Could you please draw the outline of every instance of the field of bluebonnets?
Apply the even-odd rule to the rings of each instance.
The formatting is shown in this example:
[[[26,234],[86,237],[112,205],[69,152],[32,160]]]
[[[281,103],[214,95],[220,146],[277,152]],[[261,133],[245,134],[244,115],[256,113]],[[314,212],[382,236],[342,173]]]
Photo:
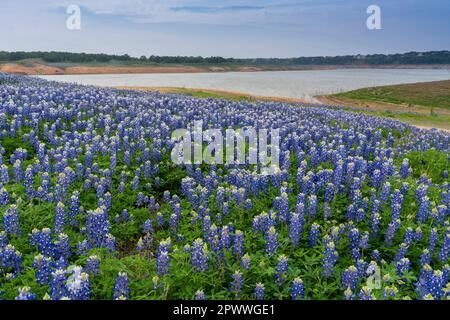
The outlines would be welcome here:
[[[367,299],[445,299],[450,297],[450,248],[449,133],[421,130],[399,122],[325,107],[292,106],[275,103],[253,103],[117,90],[51,82],[22,76],[0,75],[0,299]],[[281,128],[281,171],[271,176],[261,174],[256,165],[174,165],[170,159],[172,130],[190,127],[194,120],[203,120],[205,128],[234,128],[248,126],[259,128]]]

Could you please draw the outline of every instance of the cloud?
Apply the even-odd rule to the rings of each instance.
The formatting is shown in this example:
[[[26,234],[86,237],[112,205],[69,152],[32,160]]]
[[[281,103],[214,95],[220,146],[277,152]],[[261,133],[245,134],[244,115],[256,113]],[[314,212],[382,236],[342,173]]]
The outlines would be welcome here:
[[[265,8],[267,7],[261,6],[247,6],[241,5],[243,6],[226,6],[222,7],[200,6],[186,6],[174,7],[170,9],[173,11],[182,11],[198,13],[207,13],[228,12],[249,11],[266,9]]]
[[[302,5],[306,5],[311,6],[311,0],[296,1],[290,0],[232,0],[228,1],[194,0],[111,0],[107,1],[93,0],[52,0],[52,5],[60,7],[75,3],[81,6],[83,10],[96,15],[102,15],[119,16],[137,23],[178,23],[224,25],[263,25],[275,23],[296,23],[298,17],[298,13],[302,10]]]

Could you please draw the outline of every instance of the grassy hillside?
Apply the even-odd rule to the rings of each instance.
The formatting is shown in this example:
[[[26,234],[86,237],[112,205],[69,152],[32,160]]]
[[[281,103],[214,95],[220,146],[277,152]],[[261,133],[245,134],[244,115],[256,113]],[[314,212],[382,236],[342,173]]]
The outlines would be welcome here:
[[[367,88],[347,92],[334,95],[335,97],[376,102],[387,103],[410,105],[423,106],[431,108],[441,108],[450,109],[450,80],[440,81],[420,83],[387,86]]]

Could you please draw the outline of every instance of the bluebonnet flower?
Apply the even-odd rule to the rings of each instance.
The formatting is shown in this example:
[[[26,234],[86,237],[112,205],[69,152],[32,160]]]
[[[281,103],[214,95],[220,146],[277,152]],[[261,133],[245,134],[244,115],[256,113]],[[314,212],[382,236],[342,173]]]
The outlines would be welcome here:
[[[97,255],[93,255],[88,257],[86,264],[83,271],[94,277],[95,276],[99,274],[100,270],[100,261]]]
[[[53,257],[55,253],[55,250],[51,234],[51,230],[48,228],[44,228],[40,231],[36,229],[33,229],[31,234],[30,237],[30,244],[34,246],[37,246],[38,249],[44,256]]]
[[[375,169],[372,173],[371,182],[371,186],[377,189],[381,186],[382,180],[382,174],[380,170],[379,169]]]
[[[438,240],[439,233],[438,235],[438,231],[436,228],[432,228],[430,232],[428,247],[428,252],[429,250],[430,254],[434,254],[432,253],[434,252],[439,239]]]
[[[257,283],[254,290],[254,296],[256,300],[264,300],[265,292],[265,288],[264,284],[260,283]]]
[[[231,245],[231,238],[230,231],[228,226],[224,226],[221,231],[221,237],[220,239],[222,248],[225,250],[229,249]]]
[[[309,239],[309,247],[313,247],[317,245],[318,245],[319,241],[320,231],[320,225],[316,223],[313,223],[311,226],[310,230]]]
[[[276,252],[278,245],[277,239],[278,235],[274,226],[271,226],[267,232],[266,233],[266,252],[267,252],[269,256],[273,256]]]
[[[5,184],[9,183],[10,182],[10,178],[8,170],[8,166],[4,164],[3,163],[0,167],[0,178],[2,183]]]
[[[242,231],[238,230],[235,231],[235,232],[233,244],[233,253],[234,253],[236,257],[241,257],[243,253],[244,249],[244,234]]]
[[[344,300],[353,300],[355,296],[351,289],[350,288],[349,286],[344,292]]]
[[[294,300],[303,299],[305,295],[305,288],[302,279],[298,277],[296,277],[293,281],[291,287],[291,296],[292,300]]]
[[[333,201],[335,194],[335,187],[333,183],[328,183],[326,189],[325,188],[324,198],[324,202],[326,203],[330,203]]]
[[[390,285],[392,286],[387,286],[383,288],[383,299],[395,298],[398,293],[398,290],[396,286],[394,285]]]
[[[25,171],[23,184],[25,188],[25,192],[27,196],[27,198],[31,198],[34,194],[33,183],[34,183],[33,176],[32,167],[30,166],[28,166]]]
[[[142,227],[142,231],[144,234],[149,233],[153,233],[154,231],[153,225],[153,221],[151,219],[147,219],[143,224]]]
[[[343,286],[345,289],[349,288],[353,291],[357,290],[359,279],[358,269],[354,266],[350,266],[349,268],[345,269],[342,275],[342,282]]]
[[[5,273],[10,273],[13,278],[17,276],[19,272],[22,268],[22,255],[13,245],[9,244],[4,247],[5,248],[0,249],[0,269]]]
[[[448,279],[444,278],[443,273],[443,272],[439,270],[435,270],[430,276],[428,280],[427,286],[428,292],[435,299],[436,299],[440,300],[444,295],[444,287],[448,281]]]
[[[375,249],[375,250],[372,251],[371,255],[371,259],[374,261],[379,261],[381,256],[380,257],[380,253],[379,251]]]
[[[62,257],[66,258],[66,259],[70,257],[71,253],[70,241],[68,235],[63,233],[60,233],[56,239],[54,244],[54,248],[56,255],[57,258]]]
[[[206,296],[204,292],[201,290],[199,290],[195,292],[194,300],[206,300]]]
[[[286,256],[284,255],[280,255],[278,259],[278,262],[275,268],[276,273],[275,276],[275,281],[279,286],[283,285],[287,276],[288,266],[288,260]]]
[[[358,296],[361,300],[375,300],[375,298],[372,293],[372,291],[369,287],[365,286],[364,286],[359,293]]]
[[[151,234],[149,233],[148,233],[143,236],[145,237],[140,237],[136,245],[136,249],[141,252],[149,251],[152,249],[153,245],[153,238]]]
[[[18,159],[17,159],[14,164],[13,167],[14,178],[17,183],[20,183],[22,180],[23,173],[22,170],[22,162]]]
[[[104,205],[107,211],[109,211],[111,209],[112,205],[112,194],[111,196],[110,192],[106,192],[104,195]]]
[[[46,285],[50,283],[52,270],[51,272],[52,263],[52,259],[50,257],[46,257],[41,254],[40,254],[34,257],[33,266],[33,268],[37,269],[36,272],[36,282],[41,285]]]
[[[23,287],[18,289],[19,295],[14,299],[17,300],[34,300],[36,299],[36,295],[30,292],[31,288],[29,287]]]
[[[241,272],[237,270],[231,275],[231,276],[233,280],[230,284],[230,291],[234,293],[235,294],[235,298],[239,298],[240,297],[242,293],[243,277]]]
[[[388,200],[390,195],[391,185],[388,181],[384,183],[381,189],[380,196],[378,201],[379,201],[382,203],[386,203]]]
[[[251,199],[246,199],[244,203],[244,210],[249,210],[253,208],[253,204]]]
[[[294,248],[297,246],[300,239],[303,227],[304,220],[303,219],[299,214],[295,213],[291,214],[291,215],[289,227],[289,237]]]
[[[84,240],[76,244],[77,251],[77,255],[81,256],[86,255],[89,250],[90,250],[90,246],[87,240],[85,238]]]
[[[7,236],[6,232],[2,231],[0,231],[0,250],[5,248],[7,246],[8,242]]]
[[[164,225],[164,218],[161,212],[159,212],[156,214],[157,226],[160,227]]]
[[[395,258],[394,261],[397,262],[404,258],[406,254],[408,249],[409,249],[409,244],[405,243],[401,243],[398,250]]]
[[[115,237],[111,234],[107,234],[106,237],[104,245],[104,247],[110,251],[110,252],[114,252],[116,250],[116,246],[115,245],[116,241]]]
[[[359,258],[356,262],[356,267],[358,271],[358,276],[361,278],[363,278],[366,274],[368,267],[368,263],[363,260],[365,259]],[[373,269],[373,267],[371,264],[371,269]]]
[[[56,269],[52,274],[52,279],[50,285],[50,296],[52,300],[60,300],[65,297],[68,297],[69,295],[66,283],[67,279],[66,270],[60,269]]]
[[[410,163],[408,158],[404,158],[406,159],[403,159],[400,170],[400,173],[399,171],[401,178],[406,179],[408,176],[411,172]]]
[[[54,269],[67,269],[69,267],[69,263],[68,262],[64,257],[61,257],[54,262],[56,263],[53,263]]]
[[[0,206],[3,206],[8,204],[9,202],[9,196],[8,192],[5,187],[1,186],[0,187]]]
[[[170,261],[169,253],[169,249],[171,245],[171,243],[170,239],[166,239],[168,240],[162,240],[159,245],[158,250],[156,262],[156,268],[159,275],[163,276],[169,273]]]
[[[325,220],[329,219],[330,217],[331,219],[332,214],[332,210],[331,206],[327,203],[324,203],[323,206],[323,215]]]
[[[178,216],[174,213],[170,215],[169,224],[170,229],[173,234],[177,233],[178,227]]]
[[[92,211],[87,211],[86,221],[85,225],[86,229],[86,234],[88,239],[89,247],[92,248],[103,248],[101,247],[112,249],[114,248],[114,238],[109,232],[110,228],[110,224],[104,207],[100,207]]]
[[[54,229],[53,231],[56,233],[62,233],[64,230],[64,226],[66,222],[66,216],[65,207],[63,203],[62,202],[58,202],[58,203],[55,210]]]
[[[324,256],[322,261],[323,263],[323,275],[327,278],[331,277],[334,271],[334,268],[339,256],[334,243],[333,241],[324,241],[325,243],[325,250],[323,254]]]
[[[450,254],[450,227],[448,228],[447,228],[442,244],[441,249],[439,253],[439,258],[443,263],[447,262]]]
[[[317,196],[315,195],[310,195],[308,198],[308,203],[307,210],[308,216],[314,219],[317,213],[318,207],[318,203]]]
[[[401,222],[399,219],[398,219],[390,222],[386,231],[385,242],[387,245],[391,245],[395,237],[397,231],[400,226]]]
[[[74,192],[71,197],[69,202],[68,211],[69,222],[71,226],[76,226],[76,223],[75,218],[79,213],[80,208],[79,201],[79,192]]]
[[[400,188],[400,191],[403,196],[406,196],[410,189],[410,187],[409,183],[405,181],[406,182],[403,182]]]
[[[419,207],[416,218],[418,222],[424,223],[426,222],[430,214],[430,200],[428,196],[425,196],[419,199]]]
[[[191,262],[194,268],[197,272],[203,272],[207,270],[208,270],[208,266],[209,254],[207,246],[207,244],[203,242],[202,238],[197,238],[193,243],[192,247],[190,251],[191,257]]]
[[[369,232],[366,231],[361,235],[360,240],[359,247],[362,249],[368,249],[369,247]]]
[[[128,278],[127,274],[123,272],[119,272],[118,276],[115,282],[115,284],[113,290],[113,294],[112,298],[115,300],[124,299],[129,299],[130,294],[130,290],[128,284]]]
[[[248,270],[250,268],[251,260],[250,256],[246,253],[242,258],[241,261],[241,265],[243,269]]]
[[[280,221],[282,222],[286,222],[288,218],[289,212],[289,203],[288,196],[286,192],[283,192],[283,194],[275,199],[273,206],[279,213]]]
[[[397,275],[401,277],[402,275],[403,277],[404,273],[410,270],[411,264],[410,260],[407,258],[403,258],[401,259],[395,263]]]
[[[430,253],[428,249],[424,249],[422,252],[422,254],[420,256],[420,264],[423,266],[428,264],[429,265],[431,261],[431,257]]]
[[[66,284],[67,288],[68,296],[71,300],[89,300],[91,293],[90,285],[89,274],[82,271],[82,267],[76,266],[72,270],[72,274],[68,278]]]
[[[21,233],[19,219],[19,215],[16,204],[12,204],[9,209],[6,210],[3,217],[3,226],[4,230],[7,234],[20,235]]]
[[[359,257],[359,250],[358,250],[360,243],[360,233],[358,229],[356,228],[352,228],[349,233],[349,241],[350,249],[352,254],[352,258],[356,261]]]

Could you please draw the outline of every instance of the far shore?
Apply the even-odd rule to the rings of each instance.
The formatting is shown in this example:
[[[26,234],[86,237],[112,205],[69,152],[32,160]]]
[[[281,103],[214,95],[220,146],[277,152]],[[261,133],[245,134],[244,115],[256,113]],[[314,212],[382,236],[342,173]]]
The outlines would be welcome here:
[[[0,63],[0,72],[30,75],[74,75],[97,74],[131,74],[154,73],[196,73],[249,72],[278,71],[295,71],[318,70],[357,69],[450,69],[450,65],[354,65],[316,65],[294,66],[251,66],[229,65],[187,66],[189,65],[128,65],[130,66],[102,65],[95,66],[87,65],[80,65],[62,66],[50,64],[34,63]]]

